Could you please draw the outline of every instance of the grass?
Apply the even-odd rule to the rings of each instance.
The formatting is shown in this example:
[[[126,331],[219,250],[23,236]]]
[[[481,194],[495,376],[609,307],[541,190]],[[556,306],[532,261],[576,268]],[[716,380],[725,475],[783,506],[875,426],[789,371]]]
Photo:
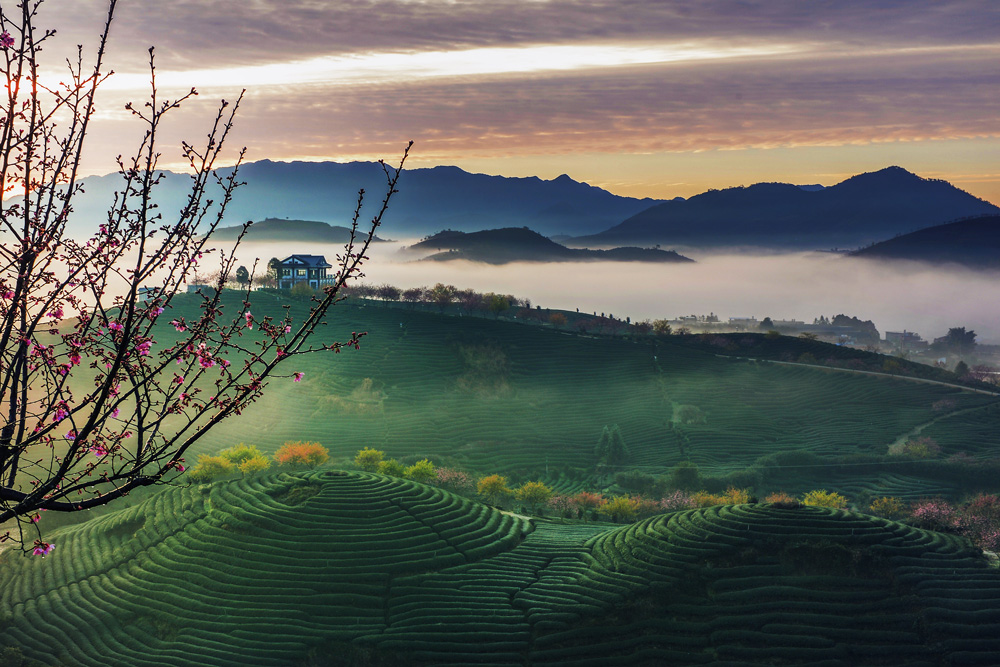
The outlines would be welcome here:
[[[100,665],[325,665],[347,660],[360,664],[610,665],[615,664],[926,664],[989,663],[1000,649],[1000,577],[965,540],[843,510],[750,504],[674,512],[629,525],[529,522],[431,487],[374,474],[321,470],[165,489],[142,503],[50,534],[58,549],[45,558],[23,558],[10,550],[1,557],[0,640],[47,664]]]

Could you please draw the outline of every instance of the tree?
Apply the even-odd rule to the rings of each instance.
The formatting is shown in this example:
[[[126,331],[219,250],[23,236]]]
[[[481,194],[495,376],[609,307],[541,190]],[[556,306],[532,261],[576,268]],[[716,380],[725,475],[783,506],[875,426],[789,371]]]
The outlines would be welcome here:
[[[315,467],[324,463],[329,459],[328,449],[318,443],[310,442],[287,442],[278,449],[274,456],[275,461],[281,466],[288,465],[306,465],[310,467]]]
[[[672,334],[672,328],[668,320],[662,319],[657,319],[652,322],[652,329],[655,335],[660,336],[666,336]]]
[[[146,132],[136,151],[118,158],[120,189],[101,225],[86,239],[74,239],[67,228],[80,187],[80,160],[99,89],[108,76],[102,66],[115,4],[112,0],[92,62],[86,65],[82,47],[59,87],[39,86],[41,44],[53,36],[35,25],[39,0],[25,0],[12,15],[0,7],[0,66],[8,88],[0,103],[0,179],[7,195],[0,205],[0,483],[0,522],[16,520],[22,547],[32,530],[39,550],[49,549],[33,521],[41,510],[71,512],[106,505],[140,488],[168,481],[184,471],[184,453],[221,421],[246,409],[274,378],[301,379],[301,372],[284,371],[307,353],[359,347],[362,334],[352,334],[347,341],[318,344],[311,337],[345,284],[357,277],[374,233],[390,203],[408,150],[397,168],[382,164],[387,191],[367,226],[361,219],[364,192],[359,193],[350,239],[338,261],[335,277],[300,322],[286,313],[275,318],[252,311],[248,291],[234,301],[222,288],[234,273],[234,251],[211,251],[210,240],[237,188],[244,151],[238,151],[228,174],[217,174],[215,166],[226,160],[227,140],[241,99],[220,105],[203,146],[181,144],[191,177],[186,203],[176,215],[156,207],[156,191],[162,181],[157,140],[163,122],[196,93],[166,100],[158,95],[154,78],[148,102],[126,107]],[[219,273],[213,285],[192,296],[183,295],[194,271],[214,256]],[[183,304],[194,316],[170,318],[168,311]],[[155,298],[138,298],[140,287],[156,287]]]
[[[236,282],[242,287],[247,285],[250,281],[250,275],[249,271],[246,267],[241,265],[237,269],[235,273]]]
[[[599,511],[607,515],[611,521],[616,523],[632,521],[636,518],[639,508],[639,502],[633,498],[622,496],[617,496],[610,499],[606,500],[599,506]]]
[[[602,432],[600,439],[595,448],[595,453],[600,463],[605,463],[611,466],[617,466],[626,462],[630,457],[630,453],[625,443],[618,425],[614,423],[611,427],[605,426]]]
[[[384,460],[384,452],[373,448],[365,447],[357,453],[354,459],[354,463],[362,470],[368,472],[375,472],[378,468],[379,464]]]
[[[430,460],[425,458],[404,469],[404,476],[408,479],[422,483],[427,483],[437,477],[437,471]]]
[[[499,316],[499,315],[510,308],[510,298],[507,296],[493,293],[489,293],[484,296],[484,300],[487,306],[487,308],[493,315],[496,320]]]
[[[451,285],[446,285],[442,283],[437,283],[434,287],[429,290],[427,294],[428,298],[439,306],[442,313],[445,307],[451,303],[455,299],[456,288]]]
[[[976,342],[976,333],[972,330],[966,330],[965,327],[957,327],[953,328],[949,328],[948,333],[942,338],[935,339],[933,348],[937,350],[942,350],[964,356],[972,354],[975,350]]]
[[[512,490],[508,486],[508,482],[507,478],[498,474],[494,474],[481,478],[477,485],[477,492],[481,496],[489,503],[493,505],[501,505],[512,494]]]
[[[518,500],[528,506],[530,513],[537,513],[538,507],[549,501],[552,496],[552,489],[543,483],[538,481],[524,483],[516,492],[515,495]]]
[[[695,463],[688,461],[681,461],[672,469],[670,477],[669,486],[673,489],[681,491],[694,491],[700,489],[702,485],[701,475],[698,467]]]

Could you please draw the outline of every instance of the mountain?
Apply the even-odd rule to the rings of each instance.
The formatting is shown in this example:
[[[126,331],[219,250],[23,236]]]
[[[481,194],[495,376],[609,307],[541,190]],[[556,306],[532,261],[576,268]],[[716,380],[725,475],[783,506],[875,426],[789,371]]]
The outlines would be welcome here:
[[[637,244],[665,244],[673,246],[761,246],[792,249],[816,249],[832,247],[855,247],[964,216],[1000,213],[1000,208],[963,191],[942,180],[924,179],[899,167],[889,167],[879,171],[855,176],[833,186],[817,190],[789,184],[771,183],[709,191],[682,201],[668,201],[654,206],[601,233],[574,239],[573,246]]]
[[[923,229],[878,243],[851,253],[852,256],[886,259],[914,260],[935,263],[954,263],[973,268],[1000,268],[1000,214],[964,219]]]
[[[526,227],[484,230],[470,233],[451,230],[442,231],[406,249],[405,254],[434,252],[423,259],[442,261],[461,259],[496,264],[520,261],[545,262],[576,261],[632,261],[655,262],[689,262],[694,261],[672,251],[649,248],[623,247],[607,250],[571,249],[559,244]]]
[[[346,243],[350,237],[350,229],[342,226],[334,226],[318,221],[267,218],[252,224],[244,238],[248,241],[305,241],[331,243]],[[235,241],[243,230],[243,225],[217,228],[213,236],[216,240]],[[373,240],[378,243],[386,240],[376,236]]]
[[[404,170],[382,229],[388,235],[419,237],[447,227],[468,231],[524,224],[548,234],[578,235],[596,233],[655,204],[660,200],[621,197],[563,175],[548,181],[536,177],[514,178],[469,173],[455,166]],[[348,227],[362,187],[366,192],[362,221],[371,218],[382,199],[386,180],[380,164],[372,162],[276,162],[265,160],[242,165],[238,178],[247,184],[238,190],[225,218],[226,224],[235,225],[268,217],[317,220]],[[117,174],[85,178],[83,195],[74,199],[74,214],[70,219],[71,233],[79,238],[91,235],[106,217],[106,210],[121,179]],[[184,206],[190,176],[166,172],[156,194],[156,203],[167,220]],[[231,168],[218,170],[222,177],[232,173]],[[213,191],[208,195],[218,201],[220,193]]]

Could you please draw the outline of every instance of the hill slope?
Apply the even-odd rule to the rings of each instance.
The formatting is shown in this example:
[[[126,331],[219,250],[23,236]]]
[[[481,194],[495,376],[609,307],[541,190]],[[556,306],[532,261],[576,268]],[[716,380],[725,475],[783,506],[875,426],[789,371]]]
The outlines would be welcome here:
[[[332,457],[351,458],[363,446],[374,446],[397,458],[431,458],[436,464],[530,479],[541,477],[563,490],[605,488],[612,475],[598,471],[595,447],[605,427],[617,424],[632,455],[626,466],[661,475],[685,459],[726,483],[792,492],[825,486],[854,496],[860,489],[908,498],[958,494],[966,472],[951,474],[943,462],[925,466],[884,458],[890,444],[931,422],[944,459],[962,451],[984,459],[996,455],[995,429],[1000,427],[1000,400],[944,386],[847,371],[734,360],[741,356],[821,362],[829,358],[844,366],[881,369],[886,357],[817,342],[749,335],[647,338],[639,341],[587,336],[511,321],[441,315],[435,305],[424,310],[348,300],[332,310],[325,341],[367,330],[361,350],[306,357],[287,370],[305,372],[303,382],[274,379],[265,400],[253,405],[238,419],[223,422],[188,454],[188,459],[242,442],[254,443],[270,454],[287,441],[314,440],[330,448]],[[281,316],[283,303],[266,294],[254,294],[254,314]],[[196,299],[186,299],[170,312],[170,317],[197,315]],[[307,301],[290,301],[292,315],[300,318]],[[233,297],[232,310],[241,313],[238,297]],[[257,332],[243,333],[249,346]]]
[[[8,552],[0,558],[0,612],[6,620],[0,638],[42,660],[85,667],[118,664],[147,667],[362,664],[409,665],[489,663],[498,665],[767,664],[891,665],[988,664],[1000,649],[1000,575],[963,539],[839,510],[751,505],[725,506],[660,515],[626,527],[528,522],[434,488],[376,475],[320,470],[164,490],[142,504],[51,535],[58,548],[42,560]]]
[[[938,264],[953,263],[972,268],[1000,268],[1000,214],[961,220],[920,230],[878,243],[851,253],[852,256],[885,259],[896,259],[920,261]]]
[[[765,183],[704,193],[682,201],[668,201],[652,207],[603,232],[574,240],[570,245],[664,244],[674,246],[758,246],[809,249],[836,247],[855,247],[926,226],[938,224],[964,216],[1000,213],[1000,209],[943,181],[924,179],[898,167],[890,167],[876,172],[857,175],[831,187],[811,192],[790,184]]]
[[[407,248],[408,254],[446,250],[446,252],[436,252],[424,259],[443,261],[458,259],[496,264],[520,261],[545,262],[580,261],[633,261],[656,262],[687,262],[694,261],[672,251],[648,248],[618,248],[607,250],[570,249],[524,227],[486,230],[468,233],[451,230],[440,232]]]

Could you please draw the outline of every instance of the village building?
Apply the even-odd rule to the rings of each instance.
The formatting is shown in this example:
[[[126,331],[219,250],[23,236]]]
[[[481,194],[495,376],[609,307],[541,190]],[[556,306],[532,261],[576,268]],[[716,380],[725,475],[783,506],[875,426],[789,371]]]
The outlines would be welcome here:
[[[289,289],[302,282],[308,283],[310,287],[316,288],[333,283],[333,278],[327,276],[327,270],[333,267],[326,261],[324,256],[316,255],[294,254],[278,262],[275,270],[279,289]]]

